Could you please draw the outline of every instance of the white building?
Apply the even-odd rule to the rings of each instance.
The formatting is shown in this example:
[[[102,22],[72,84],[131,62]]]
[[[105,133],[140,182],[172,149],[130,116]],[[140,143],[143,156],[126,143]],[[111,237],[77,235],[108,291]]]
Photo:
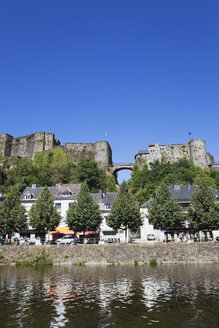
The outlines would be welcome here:
[[[110,213],[111,208],[113,202],[117,196],[118,192],[104,192],[100,189],[99,193],[93,193],[91,194],[95,202],[97,202],[99,206],[103,219],[101,224],[100,227],[100,241],[104,242],[125,242],[125,231],[123,230],[122,229],[116,232],[112,228],[107,225],[107,218]]]
[[[166,240],[166,236],[164,235],[164,231],[158,230],[159,229],[154,229],[153,225],[149,224],[148,215],[149,209],[151,206],[154,198],[150,198],[147,202],[140,206],[140,210],[142,214],[144,219],[143,224],[141,227],[141,241],[147,241],[147,234],[154,234],[157,241],[161,241]],[[191,203],[191,198],[192,194],[199,186],[192,186],[189,184],[186,186],[181,186],[178,184],[174,184],[173,186],[168,188],[171,192],[172,196],[180,205],[185,213],[187,213],[188,207]],[[174,235],[174,239],[177,240],[177,236],[181,231],[185,232],[189,232],[188,220],[185,220],[183,227],[179,227],[179,231],[172,232]],[[214,194],[217,202],[219,200],[219,190],[212,188],[210,188]],[[212,230],[213,240],[219,235],[219,230]]]
[[[57,233],[71,233],[67,228],[66,219],[66,215],[67,211],[73,202],[76,202],[77,196],[81,189],[81,184],[58,184],[53,187],[48,187],[49,191],[54,197],[54,203],[57,209],[60,213],[62,218],[58,228],[57,229]],[[20,197],[21,203],[26,209],[27,217],[30,209],[37,199],[40,193],[43,189],[43,187],[37,187],[34,183],[31,187],[26,187]],[[28,237],[32,240],[36,241],[41,242],[45,235],[35,230],[29,225],[28,230],[20,231],[19,237]],[[53,237],[47,234],[46,239],[50,239]]]
[[[81,184],[58,184],[53,187],[48,187],[49,190],[54,197],[54,203],[57,209],[60,213],[62,218],[60,223],[55,232],[49,235],[46,235],[46,240],[59,237],[64,234],[71,234],[74,232],[69,230],[66,222],[67,218],[67,212],[72,203],[76,201],[78,194],[81,189]],[[91,193],[92,198],[99,206],[103,220],[100,226],[100,231],[94,232],[93,233],[89,232],[89,236],[98,237],[101,242],[121,242],[125,241],[125,234],[123,230],[116,232],[111,228],[107,224],[107,217],[110,212],[113,200],[116,198],[117,194],[116,192],[106,192],[101,191],[98,193]],[[21,204],[26,207],[27,217],[31,207],[37,199],[40,193],[43,189],[43,187],[37,187],[36,185],[32,185],[32,187],[26,187],[21,196],[20,195]],[[43,234],[35,230],[29,225],[28,230],[22,231],[21,230],[17,237],[27,237],[36,242],[37,241],[40,243],[44,237]]]

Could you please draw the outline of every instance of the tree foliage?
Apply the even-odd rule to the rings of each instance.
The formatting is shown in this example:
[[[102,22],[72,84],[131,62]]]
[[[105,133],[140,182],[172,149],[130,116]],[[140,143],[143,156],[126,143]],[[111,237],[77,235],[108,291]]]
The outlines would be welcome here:
[[[188,211],[188,215],[190,226],[196,230],[212,229],[219,228],[219,205],[216,201],[216,198],[206,182],[203,180],[199,182],[199,187],[193,192],[191,200],[191,204]]]
[[[19,190],[16,188],[11,188],[9,193],[6,198],[1,204],[0,207],[0,232],[3,234],[7,234],[11,235],[13,231],[14,232],[27,228],[27,218],[25,214],[25,208],[20,203],[19,194],[20,196]]]
[[[30,221],[30,225],[34,228],[40,231],[54,230],[59,224],[61,217],[58,211],[54,205],[54,197],[49,191],[47,187],[44,187],[36,201],[32,206],[29,213]]]
[[[150,164],[150,170],[146,164],[141,169],[136,166],[134,168],[131,181],[129,185],[131,191],[139,202],[141,204],[148,200],[158,188],[163,181],[168,185],[172,185],[177,182],[182,185],[186,185],[188,183],[193,184],[198,184],[200,180],[204,179],[208,184],[210,186],[217,189],[219,188],[219,172],[213,172],[194,166],[193,163],[186,159],[181,159],[173,163],[166,162],[162,161],[162,162],[157,161]]]
[[[139,228],[142,223],[142,220],[139,208],[139,206],[131,194],[128,189],[127,183],[124,181],[121,185],[117,197],[113,202],[110,214],[107,219],[107,224],[115,230],[121,229],[125,230],[129,229],[134,232]]]
[[[90,192],[96,192],[100,189],[107,191],[115,191],[117,187],[115,179],[112,175],[106,173],[97,166],[97,163],[89,159],[82,159],[76,166],[68,161],[66,156],[62,152],[55,150],[44,154],[38,153],[35,154],[35,159],[33,163],[25,158],[13,160],[10,158],[4,159],[4,166],[0,168],[0,192],[7,194],[11,186],[17,186],[21,192],[28,186],[32,184],[36,184],[40,186],[52,186],[58,183],[62,183],[66,184],[73,183],[87,182],[89,186]]]
[[[154,225],[155,229],[163,229],[168,230],[177,228],[181,227],[183,218],[180,205],[174,200],[172,196],[170,191],[168,189],[167,185],[163,182],[158,189],[152,203],[151,209],[150,207],[149,212],[149,222]]]
[[[100,225],[102,220],[101,215],[98,204],[94,201],[91,195],[90,195],[88,186],[86,182],[84,182],[80,191],[77,198],[77,202],[72,203],[72,205],[69,209],[67,213],[67,223],[70,228],[75,232],[96,231]]]

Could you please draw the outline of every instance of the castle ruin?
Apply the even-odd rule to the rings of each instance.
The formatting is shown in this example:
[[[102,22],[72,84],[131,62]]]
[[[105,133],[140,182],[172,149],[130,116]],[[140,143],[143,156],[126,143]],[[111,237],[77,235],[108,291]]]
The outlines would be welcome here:
[[[149,145],[148,149],[140,150],[135,157],[135,163],[113,165],[112,158],[112,152],[110,144],[106,141],[98,141],[94,143],[66,143],[62,146],[53,133],[43,132],[37,132],[32,134],[15,138],[8,134],[0,134],[0,152],[4,158],[5,157],[27,158],[33,161],[35,152],[43,152],[50,151],[57,147],[61,147],[68,157],[70,162],[76,164],[83,158],[89,158],[98,163],[98,166],[114,174],[120,170],[128,169],[132,170],[135,164],[141,167],[146,163],[150,169],[150,163],[157,161],[155,160],[170,162],[174,162],[180,159],[185,158],[190,160],[197,166],[201,167],[201,168],[219,172],[219,164],[215,164],[213,156],[206,151],[206,144],[204,140],[200,139],[193,139],[185,144],[159,145],[158,143]]]
[[[3,157],[8,157],[27,158],[30,160],[34,160],[34,154],[37,152],[42,152],[49,151],[56,147],[62,147],[67,154],[69,159],[72,163],[76,164],[83,158],[89,158],[97,162],[100,167],[105,168],[112,165],[112,151],[110,146],[107,141],[99,141],[95,143],[67,143],[63,146],[60,145],[60,141],[56,139],[54,133],[42,132],[37,132],[32,134],[15,138],[8,134],[0,134],[0,150]]]
[[[140,150],[135,157],[135,161],[137,165],[141,167],[145,164],[149,165],[157,160],[161,161],[163,160],[167,162],[174,162],[180,159],[185,158],[192,161],[196,167],[198,166],[204,169],[212,169],[216,168],[214,161],[214,157],[206,151],[206,144],[204,140],[200,139],[192,139],[186,144],[181,144],[161,145],[157,144],[159,143],[149,145],[148,149]]]

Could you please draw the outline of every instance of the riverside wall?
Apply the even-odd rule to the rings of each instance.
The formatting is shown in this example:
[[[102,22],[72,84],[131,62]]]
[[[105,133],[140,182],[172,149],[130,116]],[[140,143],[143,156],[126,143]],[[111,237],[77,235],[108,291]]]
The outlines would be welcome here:
[[[10,264],[14,263],[18,260],[31,260],[36,256],[40,255],[44,249],[44,251],[47,257],[53,260],[54,264],[79,264],[83,263],[90,264],[125,264],[131,263],[135,264],[148,262],[155,257],[158,263],[203,262],[215,262],[219,263],[219,243],[214,242],[198,243],[193,243],[189,244],[185,243],[155,243],[142,244],[116,244],[94,245],[76,245],[58,246],[54,245],[48,246],[0,246],[0,262],[3,264]]]

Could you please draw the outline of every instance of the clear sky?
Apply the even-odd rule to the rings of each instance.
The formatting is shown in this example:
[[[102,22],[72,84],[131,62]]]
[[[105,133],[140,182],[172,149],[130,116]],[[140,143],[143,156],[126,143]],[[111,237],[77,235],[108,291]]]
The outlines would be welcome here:
[[[114,162],[132,162],[139,149],[147,148],[148,144],[157,142],[161,144],[184,143],[189,140],[188,132],[192,131],[192,138],[202,138],[206,140],[208,150],[219,161],[218,133],[219,121],[219,0],[213,0],[89,0],[42,0],[33,1],[27,0],[7,0],[0,3],[0,104],[1,116],[0,133],[8,133],[14,136],[19,136],[38,131],[54,132],[61,142],[94,142],[98,140],[108,140],[112,148]]]

